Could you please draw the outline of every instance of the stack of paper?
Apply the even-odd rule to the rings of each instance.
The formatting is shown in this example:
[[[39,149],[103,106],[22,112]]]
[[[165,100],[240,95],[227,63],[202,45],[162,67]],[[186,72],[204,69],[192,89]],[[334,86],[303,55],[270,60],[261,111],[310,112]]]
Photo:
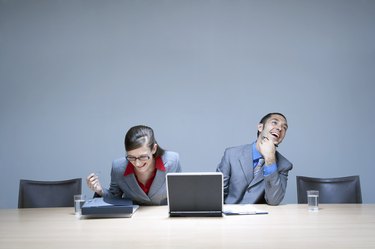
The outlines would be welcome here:
[[[268,212],[263,210],[260,210],[255,207],[255,205],[249,204],[225,204],[223,208],[223,213],[227,215],[247,215],[264,214],[268,214]]]

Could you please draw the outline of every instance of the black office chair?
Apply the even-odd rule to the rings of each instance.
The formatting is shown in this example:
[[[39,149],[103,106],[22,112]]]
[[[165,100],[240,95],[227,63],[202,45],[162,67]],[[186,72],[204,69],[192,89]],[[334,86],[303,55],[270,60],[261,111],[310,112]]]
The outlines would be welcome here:
[[[307,203],[307,190],[319,190],[319,203],[362,203],[362,197],[361,193],[360,180],[359,176],[352,176],[333,178],[316,178],[301,176],[296,176],[297,188],[297,195],[299,204],[303,203]]]
[[[74,179],[65,180],[57,181],[42,181],[26,180],[22,179],[20,180],[18,208],[30,208],[53,207],[74,207],[74,200],[73,196],[77,194],[81,194],[82,188],[82,178],[76,178]]]

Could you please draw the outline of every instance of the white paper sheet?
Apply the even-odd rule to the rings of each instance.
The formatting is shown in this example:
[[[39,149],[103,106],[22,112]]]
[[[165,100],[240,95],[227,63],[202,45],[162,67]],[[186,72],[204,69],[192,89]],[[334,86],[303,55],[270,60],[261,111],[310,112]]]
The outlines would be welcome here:
[[[255,207],[255,205],[249,204],[225,204],[223,207],[223,213],[227,215],[247,215],[264,214],[268,214],[268,212],[263,210],[261,210]]]

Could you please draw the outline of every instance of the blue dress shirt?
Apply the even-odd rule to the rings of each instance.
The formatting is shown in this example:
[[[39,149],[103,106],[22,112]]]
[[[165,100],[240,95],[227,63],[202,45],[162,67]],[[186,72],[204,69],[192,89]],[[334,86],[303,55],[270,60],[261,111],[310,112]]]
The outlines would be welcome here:
[[[255,168],[259,160],[259,159],[263,157],[260,153],[256,148],[256,142],[254,142],[252,147],[253,163],[253,167]],[[266,176],[267,176],[277,171],[277,165],[278,164],[274,163],[270,165],[266,165],[263,168],[263,175]]]

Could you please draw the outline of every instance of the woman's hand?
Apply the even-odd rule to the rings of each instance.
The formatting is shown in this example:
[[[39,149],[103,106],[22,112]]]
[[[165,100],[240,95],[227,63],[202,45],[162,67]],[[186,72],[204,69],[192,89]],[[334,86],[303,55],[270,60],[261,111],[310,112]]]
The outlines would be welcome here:
[[[97,193],[98,195],[102,196],[103,194],[103,189],[100,183],[99,178],[95,173],[91,173],[86,179],[88,187],[93,191]]]

